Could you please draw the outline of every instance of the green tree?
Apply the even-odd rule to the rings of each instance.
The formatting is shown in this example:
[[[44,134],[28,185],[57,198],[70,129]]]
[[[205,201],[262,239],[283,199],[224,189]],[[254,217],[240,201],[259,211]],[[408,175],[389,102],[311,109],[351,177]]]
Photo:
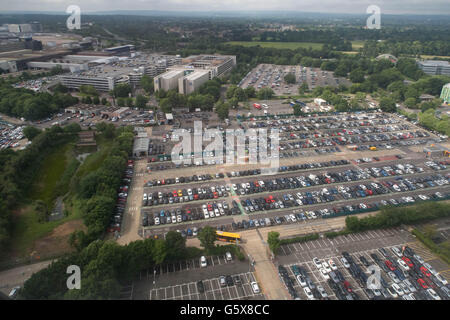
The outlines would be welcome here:
[[[146,103],[147,105],[148,100],[145,96],[141,95],[138,95],[136,98],[136,102],[135,104],[137,108],[144,109],[146,108]]]
[[[23,133],[26,138],[31,141],[38,135],[42,132],[41,130],[35,127],[31,126],[28,126],[23,129]]]
[[[186,238],[184,238],[181,234],[181,233],[173,231],[169,231],[166,235],[165,239],[167,250],[167,258],[174,261],[175,260],[179,260],[183,258],[185,254],[186,248]]]
[[[149,94],[152,94],[154,91],[154,82],[152,78],[147,75],[143,75],[140,81],[140,84],[143,89]]]
[[[116,98],[120,98],[118,97],[124,98],[128,97],[131,92],[131,88],[129,84],[123,83],[125,84],[120,84],[116,85],[114,89],[113,88],[113,93]]]
[[[284,81],[289,84],[294,84],[296,83],[296,79],[295,74],[291,73],[289,73],[284,77]]]
[[[396,104],[394,100],[390,97],[385,97],[380,100],[380,109],[386,112],[395,112],[397,108],[396,109]]]
[[[228,104],[222,101],[219,101],[216,105],[216,112],[218,116],[221,120],[228,118],[229,112],[229,108]]]
[[[272,231],[268,233],[268,239],[267,241],[269,245],[270,250],[274,253],[272,254],[276,254],[280,247],[281,243],[279,237],[280,236],[279,232]]]
[[[349,75],[349,79],[354,83],[362,83],[364,80],[365,72],[361,69],[357,68],[359,69],[352,70]]]
[[[409,108],[415,108],[417,104],[416,103],[416,99],[411,97],[411,98],[406,99],[405,101],[405,105]]]
[[[209,226],[205,226],[198,234],[198,238],[200,241],[201,246],[204,247],[207,252],[210,252],[214,247],[214,243],[216,239],[216,230],[213,228]]]

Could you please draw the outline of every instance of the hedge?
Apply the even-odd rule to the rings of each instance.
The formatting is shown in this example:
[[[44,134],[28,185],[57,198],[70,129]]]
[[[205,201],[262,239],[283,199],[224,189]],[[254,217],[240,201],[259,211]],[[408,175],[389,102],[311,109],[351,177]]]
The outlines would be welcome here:
[[[300,243],[313,240],[317,240],[319,238],[319,234],[317,233],[313,233],[315,234],[304,235],[306,236],[301,236],[285,239],[280,240],[280,245],[296,243]]]

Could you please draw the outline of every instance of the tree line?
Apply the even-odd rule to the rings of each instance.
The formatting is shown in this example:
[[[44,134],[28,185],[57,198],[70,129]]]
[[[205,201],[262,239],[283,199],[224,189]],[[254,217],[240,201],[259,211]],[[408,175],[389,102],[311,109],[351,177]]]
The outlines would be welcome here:
[[[80,250],[85,247],[91,242],[102,237],[104,235],[113,214],[117,198],[117,193],[122,182],[122,177],[127,165],[127,160],[131,156],[134,136],[133,129],[131,126],[115,128],[113,124],[101,122],[96,125],[97,130],[106,138],[113,143],[107,155],[96,170],[90,172],[76,181],[73,194],[72,199],[79,200],[83,221],[87,228],[87,232],[81,231],[74,232],[70,238],[70,244],[78,250]]]

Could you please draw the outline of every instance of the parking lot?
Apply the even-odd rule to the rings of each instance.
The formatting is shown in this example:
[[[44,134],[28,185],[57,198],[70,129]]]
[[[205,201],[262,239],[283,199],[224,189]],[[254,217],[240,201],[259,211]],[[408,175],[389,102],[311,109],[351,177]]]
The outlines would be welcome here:
[[[149,300],[247,300],[251,299],[264,300],[264,294],[255,294],[251,288],[250,283],[256,280],[252,272],[230,275],[234,278],[239,276],[241,283],[223,287],[219,282],[219,277],[202,280],[204,287],[204,292],[199,292],[198,287],[196,282],[185,283],[151,290],[149,296]]]
[[[277,259],[279,264],[286,268],[288,279],[300,299],[308,299],[303,287],[309,287],[315,295],[309,299],[323,299],[322,295],[315,291],[316,287],[320,286],[325,290],[328,299],[397,299],[401,299],[405,295],[413,294],[415,299],[427,299],[426,289],[419,284],[418,279],[425,279],[429,288],[433,288],[443,300],[450,298],[440,289],[444,286],[431,276],[427,276],[419,269],[419,274],[414,273],[412,266],[409,273],[399,267],[399,256],[394,253],[391,248],[400,248],[406,245],[424,261],[421,263],[408,256],[418,267],[428,262],[434,271],[448,281],[448,266],[436,257],[419,243],[408,231],[401,228],[394,228],[382,230],[376,230],[336,237],[332,239],[324,238],[303,243],[297,243],[281,246],[280,253]],[[359,276],[355,276],[355,270],[361,269],[365,279],[372,273],[366,268],[373,264],[381,267],[381,288],[376,294],[366,289]],[[323,262],[327,262],[327,269],[330,264],[330,258],[336,266],[333,270],[333,275],[330,271],[324,272],[313,262],[314,257]],[[298,271],[296,267],[302,268],[313,283],[306,285],[297,280]],[[387,260],[391,261],[393,269],[397,270],[395,274],[404,275],[406,282],[388,274],[389,270],[383,262]],[[405,292],[401,294],[390,295],[386,288],[391,288],[394,283],[398,283]],[[349,269],[342,260],[344,254],[358,267],[354,269]],[[334,277],[335,273],[340,273],[343,279],[335,281]],[[403,288],[405,284],[412,285],[411,291]],[[379,251],[383,247],[385,251]]]
[[[144,188],[144,193],[156,200],[150,205],[148,199],[141,213],[146,216],[149,226],[145,228],[147,235],[162,234],[170,230],[178,230],[185,236],[192,236],[205,225],[211,225],[228,231],[286,223],[301,223],[342,212],[378,208],[385,205],[422,201],[443,198],[449,193],[449,174],[445,166],[439,167],[428,166],[432,163],[423,159],[412,159],[398,164],[397,158],[386,158],[378,161],[358,160],[328,168],[300,168],[295,172],[285,171],[270,179],[265,176],[251,178],[234,176],[228,172],[223,173],[224,178],[214,177],[206,182],[195,181],[178,186],[166,186],[160,185]],[[204,198],[201,190],[209,190]],[[217,200],[214,193],[218,193]],[[193,197],[199,195],[203,197]]]
[[[337,86],[341,84],[348,86],[352,83],[344,77],[335,77],[333,72],[329,71],[323,71],[319,68],[315,68],[300,66],[287,66],[267,64],[260,64],[251,71],[243,78],[239,84],[240,87],[245,88],[252,86],[257,90],[264,88],[270,88],[274,91],[275,95],[294,95],[298,94],[298,90],[302,83],[307,83],[310,90],[320,86]],[[285,82],[284,77],[288,74],[295,74],[295,84],[290,84]]]

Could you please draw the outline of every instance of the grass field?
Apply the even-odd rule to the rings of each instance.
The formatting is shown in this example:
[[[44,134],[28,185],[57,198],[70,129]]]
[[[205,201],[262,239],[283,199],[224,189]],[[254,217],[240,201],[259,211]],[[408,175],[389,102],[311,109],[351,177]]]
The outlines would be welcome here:
[[[306,42],[271,42],[249,41],[231,41],[226,43],[226,44],[235,45],[239,45],[247,47],[256,46],[260,46],[264,48],[289,49],[306,48],[312,47],[312,49],[321,49],[323,45],[322,43]]]
[[[40,168],[30,194],[30,198],[33,200],[39,199],[44,201],[50,209],[53,204],[55,189],[59,180],[63,174],[70,160],[74,144],[68,143],[63,146],[58,148],[47,157]]]
[[[313,49],[321,49],[323,45],[322,43],[306,42],[272,42],[250,41],[231,41],[226,43],[232,45],[239,45],[247,47],[256,46],[260,46],[264,48],[288,49],[307,48],[311,47]],[[347,52],[346,53],[352,54],[360,48],[364,46],[364,41],[352,41],[352,45],[353,51]]]
[[[356,51],[360,48],[362,48],[364,45],[364,41],[351,41],[353,50]]]

